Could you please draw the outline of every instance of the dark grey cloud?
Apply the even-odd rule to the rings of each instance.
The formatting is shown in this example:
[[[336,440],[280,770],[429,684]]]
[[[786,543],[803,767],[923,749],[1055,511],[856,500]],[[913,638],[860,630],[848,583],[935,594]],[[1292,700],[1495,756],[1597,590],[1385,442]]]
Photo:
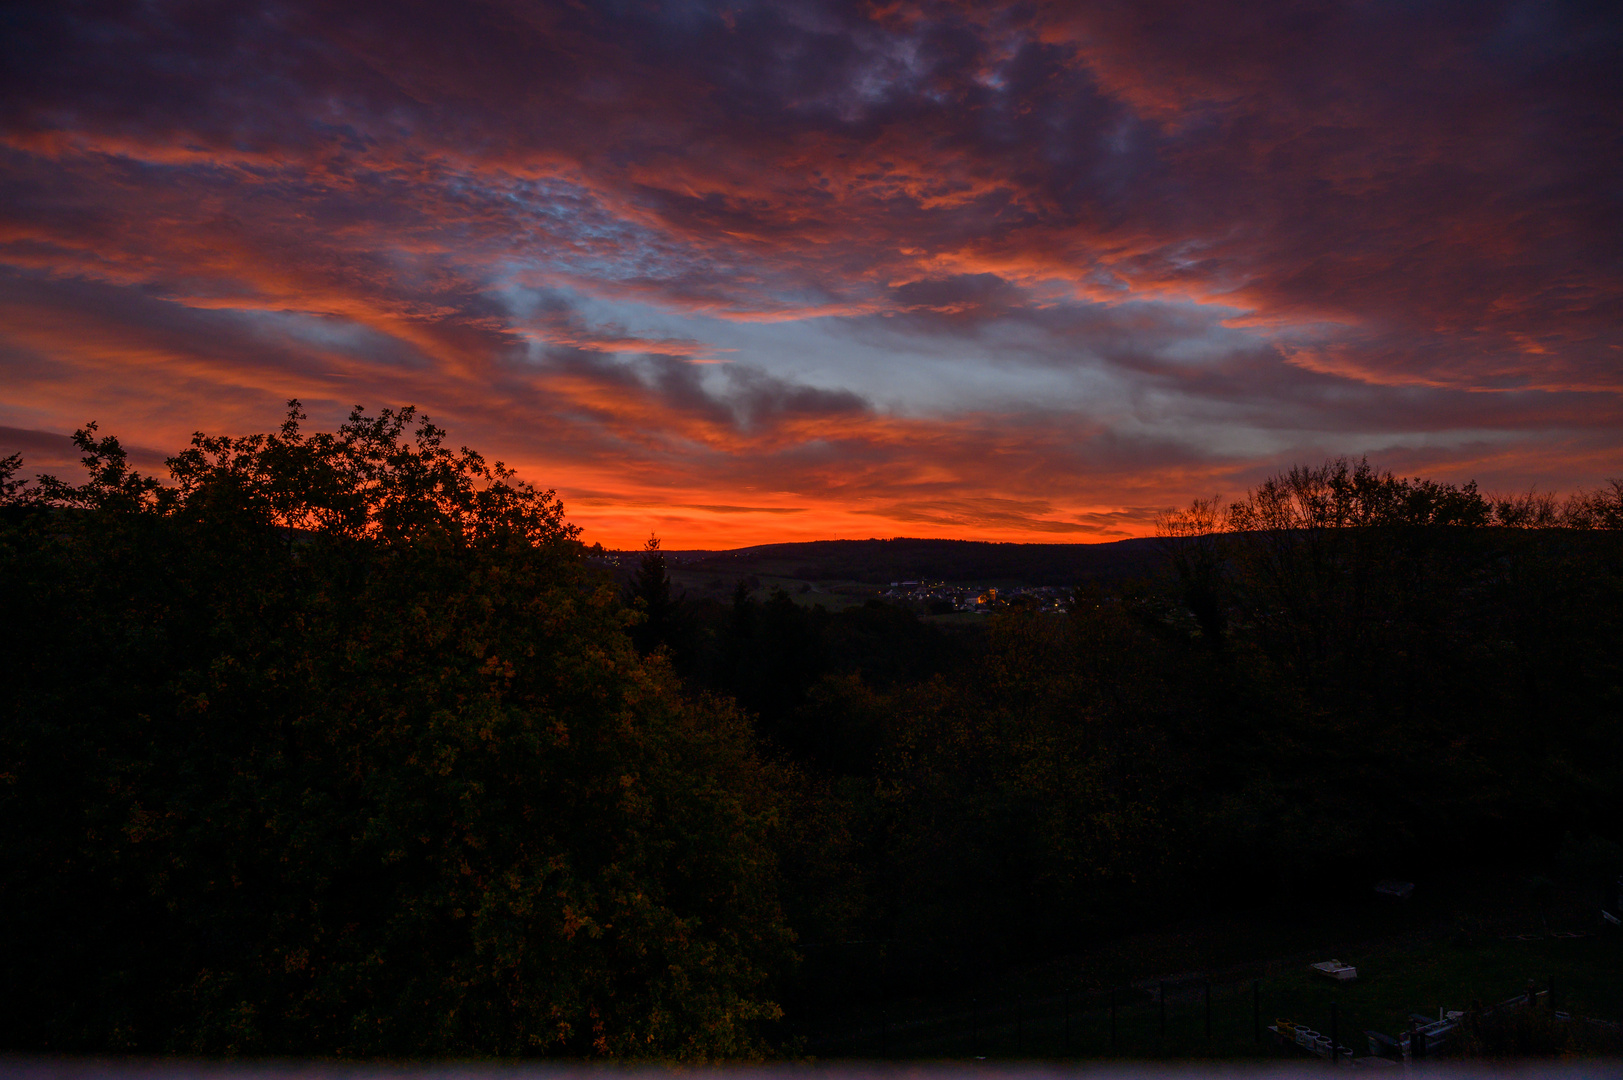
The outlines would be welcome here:
[[[543,4],[517,2],[208,5],[160,1],[12,6],[0,37],[0,418],[28,430],[95,407],[154,432],[257,413],[296,393],[335,411],[355,397],[418,401],[549,463],[621,462],[628,482],[889,493],[894,505],[978,506],[973,519],[1017,528],[987,498],[1038,501],[1047,477],[1089,483],[1122,505],[1215,474],[1241,478],[1292,453],[1387,451],[1416,462],[1570,484],[1596,481],[1623,447],[1623,243],[1623,23],[1608,6],[1577,3],[914,3]],[[940,355],[981,372],[956,399],[912,411],[883,392]],[[849,382],[784,361],[817,333],[862,345],[875,360]],[[782,348],[723,355],[704,320],[756,320],[781,329]],[[710,492],[684,506],[755,506]]]

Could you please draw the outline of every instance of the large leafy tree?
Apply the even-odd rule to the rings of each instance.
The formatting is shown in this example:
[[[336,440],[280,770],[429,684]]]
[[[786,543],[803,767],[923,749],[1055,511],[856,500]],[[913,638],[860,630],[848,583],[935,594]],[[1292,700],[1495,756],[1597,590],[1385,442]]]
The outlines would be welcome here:
[[[0,542],[0,628],[8,677],[0,682],[0,1036],[12,1048],[340,1054],[482,1053],[708,1058],[756,1053],[759,1023],[779,1014],[763,988],[788,951],[768,837],[777,810],[742,716],[728,705],[684,697],[661,659],[638,660],[613,585],[590,572],[557,500],[469,450],[447,449],[443,432],[409,410],[353,415],[337,432],[305,435],[295,402],[279,432],[234,439],[200,436],[169,463],[169,484],[136,474],[116,440],[80,431],[87,482],[16,484],[20,462],[6,462]]]

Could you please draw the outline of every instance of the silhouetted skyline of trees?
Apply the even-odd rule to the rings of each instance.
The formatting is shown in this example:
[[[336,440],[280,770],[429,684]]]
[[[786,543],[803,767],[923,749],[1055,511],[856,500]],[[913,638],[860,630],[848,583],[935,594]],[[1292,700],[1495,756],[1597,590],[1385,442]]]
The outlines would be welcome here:
[[[716,1059],[769,1053],[781,1010],[813,1011],[877,985],[843,942],[934,985],[1196,910],[1306,901],[1380,878],[1544,869],[1565,846],[1595,875],[1623,868],[1623,485],[1563,498],[1502,498],[1341,460],[1281,473],[1229,506],[1211,498],[1163,516],[1156,565],[1078,588],[1063,616],[1013,604],[966,630],[878,601],[836,612],[739,587],[730,602],[676,597],[656,540],[626,582],[592,568],[557,499],[463,448],[411,410],[353,414],[336,432],[306,434],[296,402],[279,432],[237,439],[197,436],[161,482],[131,470],[116,439],[81,430],[86,481],[20,481],[20,459],[0,461],[0,863],[0,1039],[10,1049],[336,1055],[489,1054]]]

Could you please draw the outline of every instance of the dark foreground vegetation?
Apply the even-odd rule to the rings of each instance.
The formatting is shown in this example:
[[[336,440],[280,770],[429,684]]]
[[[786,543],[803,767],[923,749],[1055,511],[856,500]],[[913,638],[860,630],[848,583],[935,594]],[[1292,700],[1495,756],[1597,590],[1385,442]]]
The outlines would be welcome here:
[[[1008,969],[1199,914],[1312,905],[1386,878],[1547,880],[1600,898],[1623,864],[1623,486],[1566,500],[1505,499],[1338,462],[1277,477],[1226,511],[1208,502],[1167,517],[1156,568],[1079,586],[1066,616],[1010,605],[971,629],[939,625],[880,602],[835,613],[739,588],[730,603],[675,595],[656,548],[626,582],[593,569],[558,503],[404,412],[353,416],[336,434],[304,435],[296,409],[275,435],[203,439],[171,461],[169,484],[134,474],[115,440],[81,431],[88,480],[21,483],[17,459],[0,464],[0,994],[0,1042],[12,1049],[350,1055],[514,1054],[708,1059],[769,1054],[804,1023],[870,994],[952,990]]]

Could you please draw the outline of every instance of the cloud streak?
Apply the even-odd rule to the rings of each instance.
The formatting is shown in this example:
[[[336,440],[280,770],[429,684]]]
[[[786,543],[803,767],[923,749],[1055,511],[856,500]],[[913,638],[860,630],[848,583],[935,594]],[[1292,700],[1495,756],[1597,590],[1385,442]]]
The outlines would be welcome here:
[[[1623,472],[1623,263],[1614,222],[1623,157],[1623,35],[1605,10],[1574,4],[912,4],[551,5],[512,3],[42,7],[15,16],[0,82],[0,425],[60,433],[93,416],[140,445],[177,446],[194,430],[262,430],[295,395],[328,423],[354,403],[417,403],[469,441],[560,490],[592,539],[630,545],[655,526],[677,545],[722,546],[798,538],[919,533],[1009,539],[1115,537],[1145,530],[1156,507],[1247,484],[1279,465],[1325,453],[1369,453],[1388,465],[1499,486],[1574,487]]]

